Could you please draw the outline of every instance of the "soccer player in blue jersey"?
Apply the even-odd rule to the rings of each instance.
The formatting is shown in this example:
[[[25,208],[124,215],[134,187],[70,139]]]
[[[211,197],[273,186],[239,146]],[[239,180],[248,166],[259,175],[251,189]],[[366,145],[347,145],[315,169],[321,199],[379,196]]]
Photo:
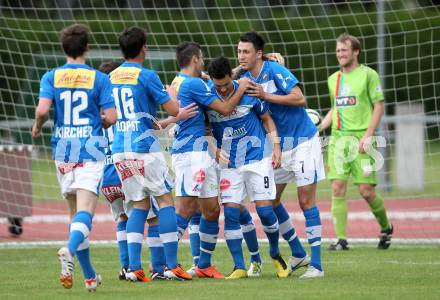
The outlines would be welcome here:
[[[248,195],[254,203],[270,245],[270,255],[277,268],[277,276],[286,277],[290,274],[287,266],[282,258],[278,247],[279,227],[278,221],[272,206],[276,193],[274,178],[274,170],[280,166],[281,152],[275,124],[268,111],[268,106],[257,98],[245,94],[241,98],[240,102],[233,112],[228,115],[223,115],[213,110],[208,108],[207,113],[212,129],[213,134],[222,157],[227,158],[227,165],[220,163],[220,198],[224,207],[225,223],[225,238],[234,261],[234,270],[226,279],[237,279],[247,277],[242,248],[243,233],[240,227],[240,207]],[[222,56],[213,60],[207,69],[214,85],[211,91],[226,103],[237,93],[238,84],[232,81],[232,71],[229,61]],[[265,135],[265,129],[269,135],[273,143],[272,157],[264,157]],[[283,270],[279,272],[279,265],[283,266]]]
[[[192,42],[183,42],[177,46],[176,53],[177,61],[181,71],[171,84],[177,88],[181,108],[195,102],[199,108],[197,115],[193,118],[177,122],[178,127],[172,149],[172,161],[176,179],[176,196],[178,197],[179,205],[187,210],[187,214],[183,216],[179,213],[177,217],[180,230],[184,231],[188,225],[189,219],[193,216],[198,202],[202,215],[199,226],[200,246],[200,255],[195,272],[198,277],[217,278],[225,277],[211,264],[211,255],[215,248],[219,231],[219,225],[218,221],[220,210],[218,199],[218,183],[215,158],[208,152],[208,143],[205,134],[205,121],[204,109],[208,107],[224,115],[230,114],[238,103],[248,86],[248,79],[243,80],[234,96],[227,102],[221,101],[218,96],[213,93],[204,80],[200,78],[204,64],[203,55],[199,44]]]
[[[170,116],[176,116],[179,111],[178,99],[172,99],[163,86],[157,75],[154,71],[141,67],[146,55],[146,34],[141,28],[132,27],[123,31],[119,38],[120,47],[125,59],[124,63],[110,74],[112,85],[112,94],[115,100],[118,113],[118,118],[112,151],[115,165],[122,184],[122,189],[131,212],[126,225],[130,272],[126,274],[127,279],[135,281],[149,281],[142,268],[141,261],[141,252],[144,235],[144,228],[150,206],[149,196],[155,197],[159,205],[159,232],[163,245],[167,269],[164,273],[166,277],[182,280],[192,280],[191,276],[184,271],[178,263],[177,256],[178,243],[176,217],[173,199],[171,193],[171,180],[169,180],[167,163],[161,151],[159,142],[155,134],[153,125],[156,115],[156,106],[160,105]]]
[[[305,217],[307,238],[311,248],[310,266],[301,278],[309,278],[322,277],[324,274],[321,263],[321,223],[319,211],[316,205],[316,190],[317,182],[325,178],[321,148],[316,126],[312,123],[305,110],[306,100],[302,93],[299,82],[289,70],[277,63],[263,60],[264,42],[263,38],[255,32],[249,32],[241,35],[238,47],[238,59],[241,67],[247,71],[240,76],[247,77],[255,83],[251,86],[249,94],[270,103],[270,111],[277,127],[281,139],[282,159],[282,166],[275,173],[275,181],[277,185],[277,196],[273,206],[280,224],[280,234],[288,241],[292,255],[288,261],[292,270],[309,264],[309,259],[298,238],[292,224],[287,211],[280,200],[283,192],[287,184],[296,178],[298,197],[299,203]]]
[[[126,208],[125,201],[125,196],[122,190],[121,182],[113,162],[111,149],[114,137],[114,128],[116,127],[112,126],[104,130],[104,135],[108,141],[108,147],[106,150],[106,163],[104,169],[104,174],[101,186],[101,191],[110,206],[112,213],[117,223],[116,234],[118,246],[120,262],[120,270],[118,276],[120,280],[126,280],[126,275],[129,265],[128,249],[126,227],[129,212]],[[163,276],[165,261],[163,249],[163,245],[160,239],[157,219],[158,207],[157,202],[154,197],[150,197],[150,204],[151,208],[148,213],[147,220],[149,226],[148,233],[147,244],[149,245],[152,270],[151,278],[154,280],[162,280],[167,279]],[[104,73],[108,74],[121,65],[121,63],[114,61],[106,62],[100,65],[99,70]]]
[[[40,136],[43,124],[48,120],[50,107],[54,105],[54,126],[51,140],[53,155],[57,169],[57,176],[64,198],[68,200],[71,216],[69,239],[67,247],[62,247],[58,252],[61,267],[60,282],[66,288],[71,288],[73,284],[74,257],[77,256],[83,271],[86,289],[94,292],[101,281],[100,275],[96,273],[90,261],[88,237],[92,226],[92,220],[98,198],[97,193],[103,170],[105,157],[104,153],[105,141],[102,135],[102,127],[107,127],[116,122],[115,104],[111,96],[111,86],[107,75],[92,68],[85,64],[85,56],[88,50],[88,30],[84,25],[76,24],[64,29],[61,33],[61,43],[67,58],[67,63],[63,65],[45,73],[40,84],[40,96],[35,116],[35,123],[32,129],[32,135],[34,139]],[[101,109],[104,115],[101,120]]]

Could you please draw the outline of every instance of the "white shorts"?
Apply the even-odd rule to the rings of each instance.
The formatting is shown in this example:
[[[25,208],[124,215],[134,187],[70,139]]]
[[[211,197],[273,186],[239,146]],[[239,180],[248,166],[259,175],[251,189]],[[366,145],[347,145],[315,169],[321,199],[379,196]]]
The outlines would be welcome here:
[[[175,187],[176,196],[180,197],[187,196],[193,196],[201,198],[209,198],[218,196],[218,179],[215,160],[211,157],[207,151],[189,152],[174,154],[172,156],[172,163],[175,175],[175,179],[176,189]]]
[[[60,185],[62,195],[65,199],[68,194],[76,194],[76,189],[82,189],[90,191],[96,194],[99,192],[99,187],[103,174],[104,165],[104,161],[85,162],[77,163],[68,163],[57,161],[55,161],[57,172],[57,178]]]
[[[276,188],[274,178],[274,174],[272,166],[271,158],[264,158],[262,161],[242,166],[238,168],[225,169],[221,169],[220,174],[220,198],[222,203],[233,203],[242,204],[248,195],[251,201],[265,200],[274,200],[276,197]]]
[[[325,172],[319,136],[317,134],[312,138],[300,144],[295,148],[291,150],[282,152],[281,167],[275,170],[275,180],[276,184],[284,184],[292,182],[295,177],[297,187],[313,184],[321,180],[325,179]]]
[[[122,184],[122,188],[127,202],[132,201],[140,201],[150,196],[161,196],[171,191],[172,189],[172,182],[169,177],[167,164],[163,155],[161,152],[155,152],[153,153],[119,153],[113,154],[113,158],[115,166]]]

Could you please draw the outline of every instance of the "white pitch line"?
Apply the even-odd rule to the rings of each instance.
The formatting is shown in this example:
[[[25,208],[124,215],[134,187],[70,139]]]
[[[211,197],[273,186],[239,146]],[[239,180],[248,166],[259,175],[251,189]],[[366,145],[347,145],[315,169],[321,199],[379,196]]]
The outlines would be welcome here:
[[[388,211],[388,217],[392,220],[425,220],[440,221],[440,211]],[[45,224],[60,223],[67,224],[71,221],[67,215],[53,214],[48,214],[46,215],[37,215],[24,218],[24,222],[28,224]],[[368,211],[364,211],[362,212],[354,212],[348,213],[348,219],[356,221],[366,221],[375,220],[374,215]],[[95,223],[114,222],[113,216],[109,213],[107,214],[95,214],[93,221]],[[290,217],[295,220],[300,220],[304,221],[304,217],[302,213],[290,213]],[[322,212],[320,215],[322,220],[332,220],[330,212]],[[8,222],[6,218],[0,218],[0,224],[7,224]],[[255,213],[251,213],[254,220],[259,220],[258,215]],[[224,217],[220,215],[220,220],[223,221]]]
[[[0,242],[0,249],[32,248],[42,248],[50,246],[62,246],[66,245],[66,241],[31,241],[29,242]],[[393,238],[393,245],[440,245],[440,239],[413,239]],[[364,238],[350,238],[350,245],[376,245],[378,240],[371,238],[368,239]],[[106,247],[111,246],[116,246],[116,240],[99,240],[97,241],[90,241],[91,245]],[[335,239],[323,238],[322,241],[324,243],[330,243],[335,241]],[[268,243],[267,239],[258,239],[259,243],[263,244]],[[225,244],[225,239],[218,239],[217,243],[221,244]],[[185,239],[180,241],[180,243],[189,244],[189,239]],[[300,239],[302,243],[307,243],[307,239]]]

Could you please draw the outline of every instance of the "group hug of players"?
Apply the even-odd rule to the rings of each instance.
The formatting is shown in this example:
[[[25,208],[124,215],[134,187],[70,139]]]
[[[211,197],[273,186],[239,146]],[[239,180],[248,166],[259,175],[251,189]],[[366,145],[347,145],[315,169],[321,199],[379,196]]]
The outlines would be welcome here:
[[[194,278],[236,279],[261,276],[262,266],[255,226],[251,215],[244,205],[246,197],[253,202],[269,243],[269,254],[279,278],[287,277],[298,268],[309,266],[301,278],[316,278],[324,276],[321,260],[321,222],[318,208],[315,203],[317,182],[325,178],[324,168],[318,130],[305,111],[306,102],[296,77],[279,62],[283,59],[275,54],[272,61],[263,55],[264,41],[255,31],[242,34],[238,46],[239,67],[233,70],[227,58],[219,57],[211,61],[205,75],[203,55],[200,45],[194,42],[183,42],[176,47],[176,58],[180,71],[169,87],[165,88],[155,72],[142,66],[147,52],[145,31],[137,27],[127,28],[119,37],[119,45],[125,61],[121,64],[113,62],[102,64],[99,72],[85,64],[85,55],[88,50],[88,31],[85,26],[76,24],[65,28],[61,34],[61,44],[67,56],[67,64],[48,71],[41,80],[40,95],[32,136],[38,138],[53,103],[54,109],[54,127],[51,140],[61,192],[69,204],[71,220],[68,244],[58,251],[61,267],[60,282],[66,288],[72,288],[75,255],[80,263],[88,291],[95,291],[101,282],[101,276],[95,272],[90,260],[88,237],[92,227],[92,220],[100,189],[110,205],[117,224],[117,237],[121,267],[118,278],[133,281],[168,280],[190,280]],[[306,253],[296,233],[286,209],[280,200],[286,185],[296,179],[299,204],[304,213],[307,238],[310,248],[310,256]],[[220,204],[224,212],[224,237],[233,260],[233,271],[225,277],[211,262],[219,234]],[[176,123],[174,140],[171,151],[174,180],[170,178],[167,163],[155,133]],[[194,265],[186,272],[178,262],[178,243],[188,227]],[[150,277],[145,274],[141,261],[141,254],[146,221],[148,225],[147,242],[151,256]],[[279,243],[280,234],[287,242],[292,253],[286,263],[280,254]],[[244,239],[251,255],[250,267],[246,267],[241,246]],[[169,115],[168,119],[156,120],[156,112],[158,104]],[[172,192],[173,187],[178,205],[176,212]]]

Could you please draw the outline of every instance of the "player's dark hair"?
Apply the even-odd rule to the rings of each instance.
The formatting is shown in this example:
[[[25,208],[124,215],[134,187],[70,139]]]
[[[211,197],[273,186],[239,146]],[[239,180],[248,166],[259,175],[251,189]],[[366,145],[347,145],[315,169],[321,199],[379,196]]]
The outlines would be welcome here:
[[[189,66],[193,57],[194,56],[199,57],[200,55],[201,47],[198,43],[185,41],[176,46],[176,59],[180,69]]]
[[[354,36],[350,35],[347,33],[343,33],[337,38],[337,42],[344,43],[348,41],[350,41],[351,47],[353,51],[358,50],[359,52],[358,58],[360,57],[361,49],[361,44],[359,40],[359,39]]]
[[[119,37],[119,42],[120,48],[125,59],[132,59],[136,57],[140,52],[142,48],[146,43],[146,34],[144,30],[138,27],[131,27],[124,30]]]
[[[245,42],[252,43],[257,52],[258,51],[260,50],[264,52],[264,48],[265,42],[263,38],[257,33],[253,31],[254,32],[247,32],[240,36],[240,40],[241,42]]]
[[[60,34],[60,40],[64,51],[66,55],[75,59],[78,57],[83,55],[88,49],[88,29],[85,25],[81,24],[74,24],[63,29]]]
[[[108,74],[110,73],[121,65],[121,62],[113,61],[107,61],[109,62],[104,62],[99,66],[98,70],[104,73]]]
[[[222,79],[227,75],[232,76],[232,69],[229,60],[225,57],[221,56],[216,58],[211,61],[208,67],[208,74],[209,74],[211,78],[218,79]]]

